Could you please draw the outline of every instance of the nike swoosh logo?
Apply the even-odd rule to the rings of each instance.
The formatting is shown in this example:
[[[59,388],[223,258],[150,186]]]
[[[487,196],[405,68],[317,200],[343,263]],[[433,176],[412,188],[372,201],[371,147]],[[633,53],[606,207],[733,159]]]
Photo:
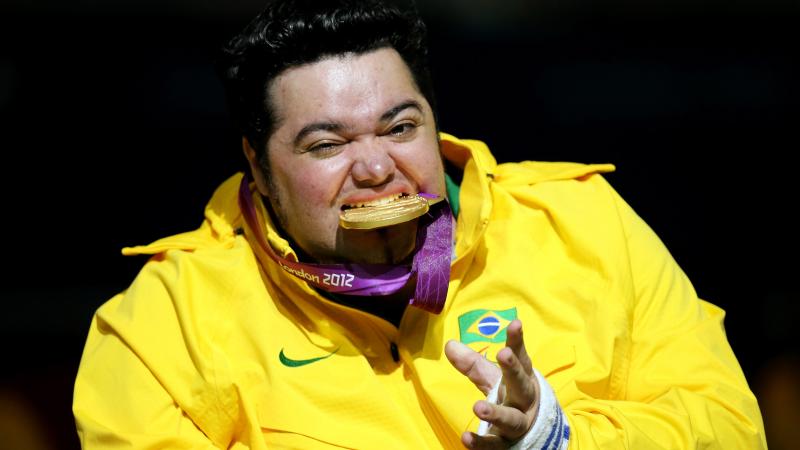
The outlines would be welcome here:
[[[287,357],[284,353],[284,349],[281,349],[279,356],[280,361],[284,366],[289,367],[299,367],[313,363],[328,358],[337,352],[338,348],[327,355],[319,357],[307,359],[298,360]]]

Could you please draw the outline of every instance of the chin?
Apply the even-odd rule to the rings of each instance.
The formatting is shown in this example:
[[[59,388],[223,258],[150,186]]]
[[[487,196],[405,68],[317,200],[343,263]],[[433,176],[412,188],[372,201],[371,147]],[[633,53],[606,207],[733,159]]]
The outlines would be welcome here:
[[[345,261],[364,264],[398,264],[407,261],[413,252],[416,244],[417,220],[389,227],[366,231],[360,230],[351,230],[339,229],[337,235],[337,246],[339,251],[335,252]]]

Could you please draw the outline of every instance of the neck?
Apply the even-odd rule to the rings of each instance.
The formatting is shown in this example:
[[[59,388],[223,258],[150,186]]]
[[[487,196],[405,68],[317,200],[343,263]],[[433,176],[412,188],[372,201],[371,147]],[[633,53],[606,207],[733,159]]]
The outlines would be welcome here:
[[[324,297],[336,303],[356,309],[381,318],[389,322],[398,328],[408,304],[408,299],[413,296],[416,284],[416,280],[412,279],[402,288],[398,291],[392,294],[383,296],[357,296],[336,294],[320,290],[316,291]]]

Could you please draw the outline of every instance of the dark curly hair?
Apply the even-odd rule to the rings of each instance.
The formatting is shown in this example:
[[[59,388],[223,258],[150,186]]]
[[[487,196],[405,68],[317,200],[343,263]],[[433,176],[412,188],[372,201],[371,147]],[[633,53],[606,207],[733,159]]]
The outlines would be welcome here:
[[[409,68],[417,87],[436,113],[430,72],[427,61],[426,28],[412,3],[405,8],[375,0],[275,0],[239,33],[226,44],[216,62],[216,68],[223,81],[229,110],[235,125],[258,154],[261,165],[268,170],[265,146],[273,130],[275,117],[267,93],[268,84],[284,70],[296,66],[315,62],[330,56],[352,53],[359,54],[390,46],[397,51]]]

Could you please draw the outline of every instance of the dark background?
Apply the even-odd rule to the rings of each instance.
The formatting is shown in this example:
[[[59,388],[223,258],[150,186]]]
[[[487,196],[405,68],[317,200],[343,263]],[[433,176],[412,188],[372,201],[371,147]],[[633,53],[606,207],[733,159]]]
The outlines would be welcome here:
[[[618,171],[606,177],[663,239],[702,297],[726,309],[728,337],[762,406],[772,449],[789,448],[798,442],[798,314],[795,155],[798,149],[798,55],[800,3],[784,1],[694,2],[579,0],[566,2],[421,0],[420,8],[430,27],[433,67],[442,129],[458,136],[485,140],[501,162],[526,159],[616,163]],[[133,1],[11,1],[0,4],[0,149],[2,153],[2,271],[0,329],[3,356],[0,383],[0,448],[76,448],[78,444],[70,409],[73,382],[92,312],[106,299],[127,286],[145,260],[120,256],[119,248],[198,227],[205,203],[218,183],[243,166],[239,140],[224,111],[223,94],[210,63],[214,50],[260,10],[262,2]]]

